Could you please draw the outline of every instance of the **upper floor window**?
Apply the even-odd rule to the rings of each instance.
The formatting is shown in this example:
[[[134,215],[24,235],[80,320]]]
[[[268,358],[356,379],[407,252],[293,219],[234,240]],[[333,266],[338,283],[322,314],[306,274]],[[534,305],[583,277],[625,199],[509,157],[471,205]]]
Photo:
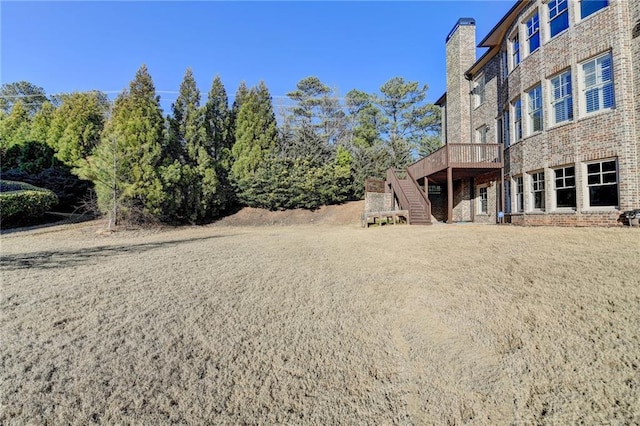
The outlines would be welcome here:
[[[509,73],[508,58],[508,53],[506,50],[502,50],[504,51],[501,51],[501,72],[503,80],[507,78]]]
[[[520,62],[520,48],[519,35],[516,33],[510,40],[511,47],[512,67],[513,68],[515,68]]]
[[[589,202],[589,207],[614,207],[618,205],[618,189],[616,160],[610,160],[587,164],[587,179]]]
[[[480,143],[483,144],[487,143],[488,126],[484,125],[476,129],[476,143]]]
[[[538,85],[528,92],[529,102],[528,108],[529,120],[530,126],[529,124],[530,133],[542,131],[543,125],[542,95],[541,85]]]
[[[509,147],[510,143],[510,124],[509,111],[505,110],[503,113],[502,123],[503,125],[502,133],[503,131],[503,140],[505,148]]]
[[[481,105],[485,102],[485,78],[483,73],[476,79],[474,83],[475,105],[477,107]]]
[[[580,0],[580,6],[581,20],[587,17],[601,9],[606,8],[609,4],[609,0]]]
[[[522,130],[522,110],[521,99],[519,98],[512,103],[514,122],[514,140],[519,141],[523,137]]]
[[[549,17],[550,37],[552,38],[561,32],[568,28],[569,24],[568,11],[568,0],[549,0],[548,7],[549,13]]]
[[[539,17],[537,11],[531,18],[526,21],[526,29],[528,48],[528,53],[530,54],[537,50],[540,46]]]
[[[554,124],[560,123],[566,121],[573,120],[573,114],[572,87],[571,74],[570,70],[563,73],[551,79],[551,91],[553,114],[553,120]]]
[[[612,58],[610,53],[582,64],[584,92],[584,101],[586,113],[590,113],[613,108],[615,105],[613,79]]]

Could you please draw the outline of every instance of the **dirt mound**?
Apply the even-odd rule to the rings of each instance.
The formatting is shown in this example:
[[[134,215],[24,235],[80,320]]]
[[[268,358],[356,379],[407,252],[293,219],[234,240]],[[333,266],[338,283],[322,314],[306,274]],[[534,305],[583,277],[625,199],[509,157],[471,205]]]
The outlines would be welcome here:
[[[217,222],[216,225],[233,226],[253,226],[276,225],[305,225],[312,224],[335,225],[346,225],[359,224],[362,212],[364,208],[364,201],[354,201],[339,205],[324,206],[314,211],[302,209],[296,209],[280,211],[270,211],[265,209],[251,208],[244,208],[235,214],[226,217]]]

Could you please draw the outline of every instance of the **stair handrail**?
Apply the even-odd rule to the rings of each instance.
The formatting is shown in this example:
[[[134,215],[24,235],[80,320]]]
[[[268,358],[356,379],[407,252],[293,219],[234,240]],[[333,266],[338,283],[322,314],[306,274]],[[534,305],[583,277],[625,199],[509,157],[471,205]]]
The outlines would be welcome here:
[[[408,223],[411,223],[411,217],[410,204],[406,195],[399,182],[399,180],[394,169],[390,167],[387,171],[387,181],[390,183],[394,193],[398,198],[399,203],[402,210],[408,210]]]

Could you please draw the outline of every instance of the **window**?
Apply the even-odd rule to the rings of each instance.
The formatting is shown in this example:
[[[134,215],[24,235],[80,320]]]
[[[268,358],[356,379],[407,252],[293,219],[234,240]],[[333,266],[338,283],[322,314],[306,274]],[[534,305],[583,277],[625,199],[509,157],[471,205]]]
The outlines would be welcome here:
[[[590,113],[602,110],[611,109],[615,106],[613,81],[612,58],[610,53],[587,62],[582,65],[584,90],[584,101],[586,113]]]
[[[483,74],[477,78],[474,83],[475,87],[474,86],[475,102],[475,108],[483,104],[485,100],[485,78]]]
[[[522,116],[521,99],[517,98],[513,103],[512,108],[513,106],[514,126],[514,139],[516,142],[522,139],[523,134],[522,133]]]
[[[537,12],[530,19],[526,21],[526,28],[528,48],[528,53],[531,54],[539,48],[540,44],[539,18],[538,13]]]
[[[545,206],[545,193],[544,172],[542,171],[531,174],[532,190],[532,205],[534,209],[539,210],[544,210]]]
[[[486,185],[478,188],[479,195],[478,200],[478,213],[485,214],[489,213],[488,212],[488,194]]]
[[[598,11],[599,10],[604,8],[608,6],[609,2],[608,0],[581,0],[580,5],[581,19],[583,19]]]
[[[554,124],[572,120],[573,116],[572,86],[571,77],[571,72],[567,71],[551,79],[551,92],[552,98],[553,120]]]
[[[505,148],[509,147],[510,145],[510,121],[509,112],[510,111],[506,110],[503,113],[503,121],[502,119],[503,127],[503,140]]]
[[[587,182],[589,198],[589,207],[613,207],[618,205],[618,190],[616,160],[609,160],[595,163],[587,164]]]
[[[529,118],[529,129],[531,133],[542,131],[543,125],[542,97],[541,84],[539,85],[528,92],[529,102],[528,110]]]
[[[510,40],[512,56],[512,68],[515,68],[520,62],[520,48],[519,37],[517,33]]]
[[[487,140],[488,126],[484,125],[476,129],[476,143],[480,143],[483,144],[487,143]]]
[[[576,208],[575,166],[570,166],[568,167],[560,168],[555,170],[555,181],[556,203],[556,207],[561,208]]]
[[[502,50],[504,51],[501,51],[501,67],[502,77],[504,81],[508,76],[509,72],[508,59],[508,53],[506,50]]]
[[[569,24],[568,15],[568,0],[550,0],[548,4],[549,15],[550,37],[552,38],[563,31],[568,28]]]
[[[515,177],[516,197],[516,201],[515,212],[524,212],[524,191],[523,176]]]

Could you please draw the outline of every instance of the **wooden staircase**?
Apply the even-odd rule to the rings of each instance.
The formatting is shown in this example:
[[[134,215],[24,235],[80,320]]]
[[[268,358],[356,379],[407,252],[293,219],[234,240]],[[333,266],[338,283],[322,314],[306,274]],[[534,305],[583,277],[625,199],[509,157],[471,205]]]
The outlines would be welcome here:
[[[410,219],[410,224],[415,225],[427,225],[431,224],[430,211],[426,212],[424,207],[422,201],[421,203],[422,198],[418,191],[423,191],[415,185],[409,178],[400,180],[399,180],[400,186],[408,199],[409,205],[408,207]]]
[[[403,172],[403,178],[399,177],[395,170],[389,169],[387,173],[387,184],[393,193],[396,200],[401,210],[409,210],[409,224],[416,225],[429,225],[432,223],[431,218],[431,205],[426,194],[417,183],[409,171]]]

